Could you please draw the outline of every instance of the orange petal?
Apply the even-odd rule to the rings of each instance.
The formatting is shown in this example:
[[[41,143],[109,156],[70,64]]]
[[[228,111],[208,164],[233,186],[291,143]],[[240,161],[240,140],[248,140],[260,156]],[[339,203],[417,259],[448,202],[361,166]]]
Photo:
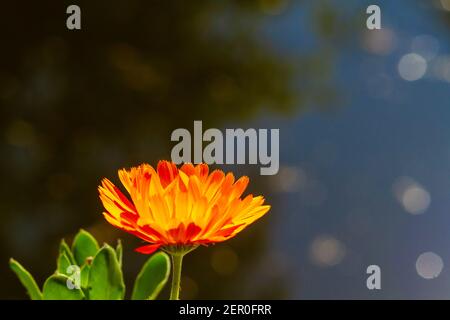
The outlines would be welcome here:
[[[194,166],[190,163],[184,163],[180,169],[182,171],[187,175],[190,176],[194,174],[195,174],[195,170]]]
[[[164,188],[172,182],[178,175],[178,170],[175,164],[167,161],[159,161],[157,168],[157,172],[160,178],[161,184]]]
[[[199,234],[202,229],[194,223],[190,223],[186,229],[185,234],[186,242],[190,242],[191,241]]]
[[[131,197],[125,196],[111,181],[104,179],[99,187],[100,198],[105,209],[104,214],[106,220],[113,225],[140,238],[148,244],[135,250],[147,254],[155,252],[160,246],[182,244],[205,244],[223,241],[233,237],[249,225],[261,217],[269,210],[270,206],[264,205],[264,197],[250,195],[243,197],[244,192],[249,182],[248,177],[242,177],[236,180],[232,173],[225,174],[222,170],[216,170],[210,173],[208,165],[204,164],[195,165],[187,163],[178,168],[174,163],[167,161],[160,161],[155,170],[150,164],[142,164],[133,168],[119,170],[119,178]]]
[[[208,165],[204,163],[199,163],[201,164],[196,165],[195,170],[196,175],[200,178],[204,178],[208,176],[209,170],[209,169]]]
[[[150,254],[156,251],[161,245],[162,244],[149,244],[151,245],[146,245],[136,248],[135,251],[144,254]]]

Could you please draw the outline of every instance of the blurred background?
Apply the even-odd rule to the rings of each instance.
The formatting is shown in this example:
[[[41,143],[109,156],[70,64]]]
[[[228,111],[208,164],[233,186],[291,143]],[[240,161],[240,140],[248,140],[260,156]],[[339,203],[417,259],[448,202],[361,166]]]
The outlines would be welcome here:
[[[108,177],[118,184],[117,169],[171,157],[170,133],[178,127],[192,130],[193,120],[203,120],[203,128],[280,128],[280,170],[277,176],[259,176],[259,165],[225,166],[221,168],[251,176],[249,192],[265,195],[272,208],[269,214],[231,241],[194,251],[185,260],[182,299],[311,299],[450,298],[450,0],[416,0],[376,1],[382,12],[382,30],[369,31],[366,27],[366,9],[373,1],[350,0],[146,1],[10,1],[1,4],[0,32],[2,45],[0,53],[0,170],[3,181],[0,185],[0,299],[27,299],[26,293],[8,266],[8,258],[14,257],[35,275],[40,285],[54,270],[59,239],[71,240],[80,227],[88,229],[103,243],[122,238],[125,247],[124,270],[129,293],[134,279],[147,257],[132,251],[141,242],[104,222],[96,188],[101,178]],[[66,30],[66,7],[78,3],[82,13],[82,31]],[[372,264],[380,265],[382,289],[369,291],[366,286],[366,267]]]

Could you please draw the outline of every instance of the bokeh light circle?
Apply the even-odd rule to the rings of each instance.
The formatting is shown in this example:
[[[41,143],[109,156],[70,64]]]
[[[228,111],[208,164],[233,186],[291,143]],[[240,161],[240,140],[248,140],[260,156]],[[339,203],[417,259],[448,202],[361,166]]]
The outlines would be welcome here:
[[[444,266],[442,258],[438,255],[432,252],[425,252],[420,255],[417,259],[416,264],[416,270],[419,275],[420,276],[425,279],[431,279],[435,278],[439,276]]]

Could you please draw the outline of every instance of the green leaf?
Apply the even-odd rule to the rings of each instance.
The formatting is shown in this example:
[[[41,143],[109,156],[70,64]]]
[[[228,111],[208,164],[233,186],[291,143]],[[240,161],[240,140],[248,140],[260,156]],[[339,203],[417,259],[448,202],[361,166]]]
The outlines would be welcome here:
[[[69,266],[73,265],[67,256],[65,252],[61,252],[63,253],[60,253],[57,262],[57,272],[62,274],[67,275],[67,270]]]
[[[88,286],[89,277],[90,265],[86,264],[81,267],[80,275],[81,279],[81,287],[83,288],[87,288]]]
[[[10,267],[15,274],[16,274],[22,284],[26,289],[28,294],[32,300],[42,300],[42,294],[33,277],[22,265],[15,260],[11,258],[9,262]]]
[[[69,277],[65,275],[60,274],[56,274],[49,277],[44,284],[43,291],[43,296],[44,300],[80,300],[84,299],[84,294],[80,288],[72,287],[68,286],[73,283]]]
[[[95,257],[90,268],[88,285],[89,289],[89,300],[120,300],[124,298],[125,288],[121,269],[118,262],[116,254],[113,248],[105,244]]]
[[[167,282],[170,274],[170,260],[168,255],[163,252],[158,252],[150,257],[144,265],[137,277],[133,289],[132,300],[142,300],[147,299],[152,300],[156,298]]]
[[[97,253],[99,249],[98,243],[94,237],[89,233],[85,230],[81,229],[75,237],[72,246],[72,250],[75,260],[79,266],[83,265],[88,257],[94,257]]]
[[[61,255],[62,253],[66,254],[66,255],[69,260],[71,264],[72,265],[73,265],[77,264],[74,258],[71,250],[67,244],[64,239],[62,239],[59,248],[59,254]]]
[[[122,243],[120,239],[118,239],[116,249],[117,260],[118,260],[120,266],[122,267],[123,248]]]

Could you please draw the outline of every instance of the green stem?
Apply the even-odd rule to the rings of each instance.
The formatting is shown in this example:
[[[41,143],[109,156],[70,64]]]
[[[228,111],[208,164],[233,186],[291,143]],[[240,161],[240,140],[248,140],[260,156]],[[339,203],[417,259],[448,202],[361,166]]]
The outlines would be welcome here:
[[[170,296],[170,300],[179,300],[180,285],[181,279],[182,262],[184,254],[185,253],[175,253],[171,255],[172,261],[173,274],[172,275],[172,283]]]

